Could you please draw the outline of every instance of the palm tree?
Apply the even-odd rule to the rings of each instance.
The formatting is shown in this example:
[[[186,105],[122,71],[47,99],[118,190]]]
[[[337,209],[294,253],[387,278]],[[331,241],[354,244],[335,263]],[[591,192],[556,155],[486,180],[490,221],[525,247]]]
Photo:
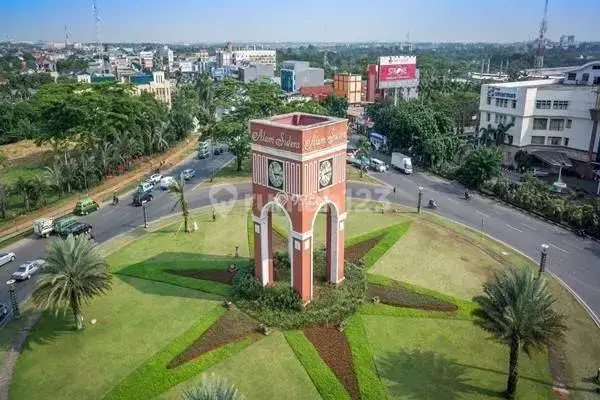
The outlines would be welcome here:
[[[185,182],[182,175],[179,181],[176,180],[170,187],[169,190],[170,193],[178,194],[178,198],[172,210],[176,208],[178,205],[181,207],[182,213],[184,220],[184,228],[185,232],[188,232],[188,224],[189,212],[187,198],[186,200],[184,189]]]
[[[47,194],[49,186],[47,181],[45,177],[41,176],[36,176],[29,181],[30,199],[36,207],[40,202],[43,206],[46,204],[46,199],[45,195]]]
[[[14,184],[14,191],[19,194],[23,196],[24,206],[28,212],[30,208],[30,203],[31,185],[30,181],[26,179],[21,175]]]
[[[548,346],[556,343],[563,338],[566,327],[564,323],[564,316],[553,311],[554,298],[549,294],[545,278],[535,279],[533,270],[529,268],[519,268],[511,267],[501,273],[497,273],[492,280],[483,285],[483,295],[474,298],[478,308],[473,311],[475,323],[487,332],[491,333],[494,338],[509,346],[510,350],[509,359],[509,371],[505,396],[511,399],[515,396],[519,374],[518,368],[519,356],[522,349],[529,356],[532,350],[541,350]]]
[[[0,215],[2,219],[6,219],[6,213],[8,206],[8,196],[9,190],[5,185],[0,182]]]
[[[496,137],[496,131],[489,123],[487,127],[488,128],[480,128],[480,137],[479,141],[480,145],[484,146],[488,146],[491,144],[492,138]]]
[[[368,157],[372,149],[371,143],[369,141],[366,137],[361,136],[358,140],[356,145],[357,147],[357,156],[362,157]],[[362,178],[364,169],[362,165],[361,165],[360,174]]]
[[[510,123],[506,125],[499,123],[495,131],[496,146],[497,145],[498,146],[504,143],[507,132],[510,128],[514,126],[514,123]]]
[[[59,163],[55,161],[51,168],[50,166],[45,166],[45,176],[50,183],[50,187],[55,187],[58,192],[59,192],[59,196],[63,194],[63,187],[64,181],[62,173],[62,167]]]
[[[245,396],[241,395],[235,386],[228,383],[226,379],[217,377],[213,374],[208,378],[204,377],[200,387],[196,387],[184,393],[182,400],[245,400]]]
[[[77,330],[83,329],[83,318],[80,307],[95,297],[106,293],[111,287],[112,276],[103,257],[96,252],[91,241],[83,234],[75,237],[71,235],[64,239],[56,239],[47,247],[46,262],[42,276],[36,285],[32,297],[35,304],[48,309],[54,309],[57,315],[61,310],[65,315],[68,310],[72,311],[75,321],[75,326]]]

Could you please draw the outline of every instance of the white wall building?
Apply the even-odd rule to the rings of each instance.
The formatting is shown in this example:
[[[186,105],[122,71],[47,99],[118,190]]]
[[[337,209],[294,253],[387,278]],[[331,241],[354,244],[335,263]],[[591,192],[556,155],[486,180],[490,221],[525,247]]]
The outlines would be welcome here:
[[[276,65],[276,50],[236,50],[231,53],[233,53],[233,64],[238,65],[241,63],[256,63],[269,64]]]
[[[514,154],[521,149],[533,154],[562,153],[569,158],[580,172],[589,161],[595,162],[599,150],[600,132],[597,132],[592,144],[593,128],[594,124],[590,110],[600,108],[598,102],[600,86],[600,61],[594,61],[565,73],[563,78],[524,81],[482,85],[480,103],[480,128],[490,127],[495,128],[500,124],[515,124],[508,131],[503,148],[505,164],[514,164]],[[591,145],[593,150],[591,157],[589,152]]]

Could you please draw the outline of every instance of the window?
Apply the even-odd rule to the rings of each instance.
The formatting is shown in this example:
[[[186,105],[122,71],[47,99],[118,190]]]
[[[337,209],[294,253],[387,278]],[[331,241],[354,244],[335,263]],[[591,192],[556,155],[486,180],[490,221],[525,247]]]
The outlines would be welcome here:
[[[567,129],[571,129],[572,124],[572,120],[571,119],[567,119],[566,126]]]
[[[487,97],[487,105],[491,105],[491,97]]]
[[[515,109],[517,104],[517,101],[516,100],[512,100],[512,108]]]
[[[487,114],[487,122],[489,122],[491,118],[491,114],[489,112],[485,114]]]
[[[533,129],[536,130],[546,130],[547,128],[547,123],[548,119],[546,118],[534,118],[533,123]]]
[[[569,144],[569,139],[570,138],[566,137],[564,139],[564,145],[566,148]]]
[[[496,98],[495,103],[496,106],[499,107],[508,108],[508,99],[502,99]]]
[[[596,65],[592,66],[592,69],[595,70],[600,70],[600,65]]]
[[[551,119],[550,121],[549,130],[557,131],[561,131],[564,130],[564,119]]]
[[[576,80],[576,73],[568,73],[567,80]]]
[[[531,136],[531,144],[534,145],[544,145],[545,143],[545,136]]]
[[[595,85],[600,85],[600,76],[596,77],[595,76],[593,83]]]
[[[499,122],[499,114],[495,114],[494,121],[496,124]]]
[[[554,109],[566,110],[568,107],[568,101],[554,101],[552,107]]]
[[[515,116],[511,116],[511,123],[514,124],[515,124],[516,118]]]
[[[589,79],[589,73],[584,73],[583,72],[581,81],[587,83]]]
[[[550,145],[555,145],[553,146],[561,145],[562,141],[562,137],[550,137],[548,138],[550,143]]]
[[[536,103],[536,109],[550,109],[551,107],[551,103],[553,103],[549,100],[537,100]]]

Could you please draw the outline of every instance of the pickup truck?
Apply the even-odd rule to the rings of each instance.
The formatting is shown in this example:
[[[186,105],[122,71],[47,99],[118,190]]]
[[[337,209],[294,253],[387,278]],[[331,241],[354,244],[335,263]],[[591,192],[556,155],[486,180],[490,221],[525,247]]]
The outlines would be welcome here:
[[[70,235],[77,236],[83,234],[87,235],[90,239],[93,238],[92,231],[92,225],[87,223],[81,222],[71,218],[63,218],[54,221],[54,231],[59,237],[65,238]]]

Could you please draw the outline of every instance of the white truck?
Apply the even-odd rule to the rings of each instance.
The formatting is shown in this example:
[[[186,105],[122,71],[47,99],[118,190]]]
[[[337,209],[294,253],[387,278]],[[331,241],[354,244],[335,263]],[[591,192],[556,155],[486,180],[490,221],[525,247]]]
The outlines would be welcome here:
[[[402,172],[406,174],[412,174],[413,172],[412,162],[410,157],[398,152],[393,152],[391,158],[391,165],[396,168]]]
[[[39,237],[43,237],[47,238],[54,230],[54,223],[53,219],[46,218],[42,218],[34,221],[33,226],[33,232]]]

